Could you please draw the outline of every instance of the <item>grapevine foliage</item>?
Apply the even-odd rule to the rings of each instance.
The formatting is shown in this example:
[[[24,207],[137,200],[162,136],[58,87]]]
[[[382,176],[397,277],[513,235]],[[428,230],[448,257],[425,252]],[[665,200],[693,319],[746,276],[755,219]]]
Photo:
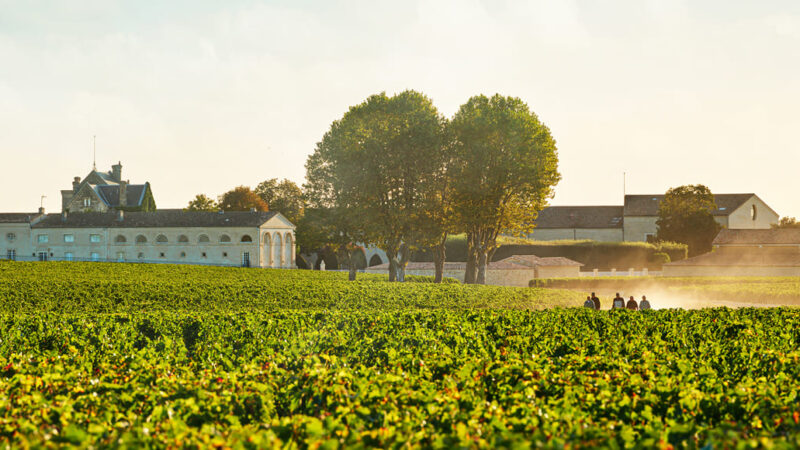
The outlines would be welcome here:
[[[800,364],[800,310],[784,308],[596,312],[582,308],[531,310],[546,301],[563,302],[566,295],[557,291],[502,289],[451,291],[462,286],[421,284],[399,287],[376,279],[353,285],[340,276],[302,271],[218,270],[192,272],[182,268],[87,264],[83,267],[45,263],[31,268],[13,265],[0,266],[0,436],[10,446],[177,446],[276,447],[287,444],[331,448],[343,446],[496,447],[605,447],[800,446]],[[280,293],[291,298],[292,282],[309,298],[281,307]],[[327,298],[349,294],[351,288],[367,297],[363,302]],[[463,307],[466,302],[490,296],[483,308]],[[24,288],[25,296],[6,297],[16,287]],[[541,296],[538,303],[517,292]],[[500,292],[512,299],[503,304]]]

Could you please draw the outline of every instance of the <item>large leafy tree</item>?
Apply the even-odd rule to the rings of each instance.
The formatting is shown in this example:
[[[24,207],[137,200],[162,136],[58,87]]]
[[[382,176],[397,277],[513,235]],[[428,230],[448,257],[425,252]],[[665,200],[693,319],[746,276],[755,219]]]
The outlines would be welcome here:
[[[558,161],[556,144],[549,130],[521,99],[497,95],[490,97],[481,95],[473,97],[458,110],[450,124],[453,135],[454,161],[452,173],[453,191],[453,208],[458,218],[459,227],[467,233],[468,255],[465,283],[485,283],[486,267],[497,247],[497,238],[500,233],[522,234],[530,232],[538,212],[546,206],[560,177],[557,168]]]
[[[657,221],[657,240],[683,243],[687,245],[689,256],[694,256],[711,251],[713,240],[722,227],[713,217],[713,212],[717,207],[715,203],[714,196],[708,187],[700,184],[696,185],[685,185],[669,189],[659,207],[659,217]]]
[[[305,201],[303,192],[299,186],[291,180],[285,179],[280,182],[275,178],[261,182],[253,191],[269,206],[270,210],[279,212],[291,222],[297,225],[302,217],[305,209]]]
[[[362,241],[374,243],[386,252],[390,262],[389,280],[395,280],[402,272],[417,244],[412,235],[412,231],[427,205],[425,191],[432,172],[438,171],[438,154],[443,150],[443,132],[445,121],[427,97],[415,91],[406,91],[390,97],[383,93],[371,96],[362,103],[351,108],[342,118],[334,123],[309,160],[318,168],[311,172],[307,164],[308,194],[315,197],[323,193],[338,205],[346,205],[351,232],[357,234]]]
[[[196,211],[215,212],[219,210],[217,203],[212,199],[203,194],[197,194],[195,198],[190,201],[185,209],[187,211]]]
[[[358,242],[363,242],[363,227],[358,218],[353,212],[353,205],[350,198],[345,193],[340,171],[344,169],[339,167],[331,154],[331,148],[338,148],[342,134],[341,124],[338,120],[332,124],[331,129],[317,145],[315,152],[308,157],[306,164],[306,182],[304,186],[307,202],[306,214],[298,227],[298,242],[303,256],[309,266],[313,268],[314,262],[306,258],[312,252],[318,252],[323,248],[328,248],[337,254],[339,263],[345,262],[349,268],[349,280],[356,280],[356,253],[359,249]]]
[[[793,217],[782,217],[777,224],[772,224],[771,227],[775,229],[786,228],[800,228],[800,222]]]
[[[226,211],[249,211],[252,209],[259,211],[269,211],[268,204],[265,202],[248,187],[244,186],[240,186],[223,194],[219,199],[219,209]]]

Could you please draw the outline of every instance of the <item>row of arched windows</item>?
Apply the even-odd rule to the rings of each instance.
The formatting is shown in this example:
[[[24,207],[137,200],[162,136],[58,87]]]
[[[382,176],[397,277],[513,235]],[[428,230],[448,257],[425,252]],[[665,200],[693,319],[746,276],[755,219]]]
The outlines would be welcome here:
[[[149,241],[146,236],[140,234],[136,236],[135,241],[136,244],[145,244]],[[168,238],[164,234],[160,234],[156,237],[155,242],[161,244],[165,244],[169,242]],[[114,242],[117,244],[123,244],[127,243],[127,238],[123,235],[116,235]],[[181,244],[189,244],[190,242],[189,238],[186,235],[182,234],[178,237],[177,242]],[[231,237],[226,234],[222,234],[219,238],[219,243],[231,243],[232,241]],[[240,237],[239,243],[248,243],[252,242],[252,237],[246,234]],[[198,243],[209,243],[210,241],[209,237],[202,233],[197,240]]]

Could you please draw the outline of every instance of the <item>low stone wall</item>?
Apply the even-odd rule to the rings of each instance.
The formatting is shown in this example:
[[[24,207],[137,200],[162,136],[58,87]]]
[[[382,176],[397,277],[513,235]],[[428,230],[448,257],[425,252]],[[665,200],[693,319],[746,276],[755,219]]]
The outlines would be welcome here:
[[[531,267],[530,269],[505,269],[487,270],[486,277],[486,285],[510,286],[527,287],[530,280],[534,278],[534,271]],[[453,278],[463,282],[464,274],[464,270],[445,270],[442,276]],[[434,270],[415,270],[407,269],[406,275],[434,276]],[[384,269],[366,268],[365,273],[387,274],[388,270]],[[576,267],[576,274],[573,276],[578,276]]]

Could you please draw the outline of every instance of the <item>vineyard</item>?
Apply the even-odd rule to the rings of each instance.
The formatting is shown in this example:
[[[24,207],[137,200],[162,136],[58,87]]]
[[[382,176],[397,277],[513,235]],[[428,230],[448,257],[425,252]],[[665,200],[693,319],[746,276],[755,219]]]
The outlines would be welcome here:
[[[576,304],[578,293],[541,289],[517,289],[419,283],[390,284],[375,276],[350,284],[345,275],[314,272],[110,264],[0,263],[0,440],[14,446],[213,446],[246,448],[290,446],[335,448],[344,446],[419,447],[703,447],[796,447],[800,445],[800,351],[800,310],[787,308],[595,312],[581,308],[538,310],[543,306]]]

